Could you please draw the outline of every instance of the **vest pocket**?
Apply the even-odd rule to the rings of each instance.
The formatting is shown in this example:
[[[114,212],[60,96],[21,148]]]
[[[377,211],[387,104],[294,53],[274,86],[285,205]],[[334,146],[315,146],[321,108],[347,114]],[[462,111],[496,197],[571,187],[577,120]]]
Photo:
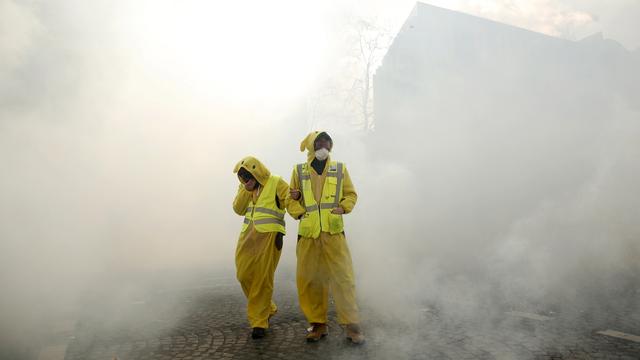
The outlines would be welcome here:
[[[328,214],[329,230],[330,234],[335,234],[339,233],[343,231],[343,219],[341,214],[336,214],[330,213]]]

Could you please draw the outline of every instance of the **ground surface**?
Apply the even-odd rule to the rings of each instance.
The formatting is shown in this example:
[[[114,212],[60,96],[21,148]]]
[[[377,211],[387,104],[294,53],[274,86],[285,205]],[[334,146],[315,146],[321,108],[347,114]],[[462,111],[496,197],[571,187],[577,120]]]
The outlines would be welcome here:
[[[394,321],[367,308],[362,309],[363,325],[368,342],[362,346],[353,346],[344,339],[343,331],[335,322],[335,314],[331,314],[330,335],[318,344],[307,344],[304,339],[307,325],[298,307],[293,282],[277,285],[275,298],[280,310],[272,320],[268,336],[260,340],[252,340],[245,316],[245,301],[236,283],[231,279],[211,279],[198,286],[158,290],[147,294],[114,313],[113,309],[102,311],[95,304],[75,322],[67,343],[65,360],[115,359],[331,359],[640,359],[640,338],[625,339],[599,334],[600,331],[612,329],[626,334],[640,334],[640,320],[631,313],[593,312],[580,310],[570,313],[544,312],[539,309],[505,309],[489,316],[480,317],[447,313],[441,309],[426,306],[416,310],[414,323]],[[41,360],[48,356],[41,352]]]

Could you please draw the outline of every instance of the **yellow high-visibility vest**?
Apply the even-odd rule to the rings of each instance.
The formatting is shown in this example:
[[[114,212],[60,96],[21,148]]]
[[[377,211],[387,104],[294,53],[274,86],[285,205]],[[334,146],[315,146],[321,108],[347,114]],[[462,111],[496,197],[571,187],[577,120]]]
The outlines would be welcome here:
[[[340,206],[340,201],[343,191],[344,166],[343,163],[330,161],[323,186],[320,204],[317,203],[313,193],[310,172],[308,163],[298,164],[296,167],[297,175],[301,189],[302,197],[301,201],[307,212],[300,219],[298,234],[303,237],[318,238],[321,231],[335,234],[343,232],[344,228],[343,220],[341,214],[334,214],[330,211]]]
[[[281,178],[272,174],[269,179],[262,189],[255,204],[252,200],[247,208],[241,232],[246,231],[252,221],[258,232],[279,232],[285,235],[285,210],[281,210],[276,203],[277,185]]]

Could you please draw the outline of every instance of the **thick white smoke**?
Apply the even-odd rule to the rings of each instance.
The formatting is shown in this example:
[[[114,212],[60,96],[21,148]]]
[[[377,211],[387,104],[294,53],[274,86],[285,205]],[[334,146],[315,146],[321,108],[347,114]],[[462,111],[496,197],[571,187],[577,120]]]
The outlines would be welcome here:
[[[258,66],[250,71],[230,70],[235,58],[226,56],[199,26],[207,22],[201,13],[196,24],[179,19],[170,26],[183,25],[192,32],[190,53],[162,53],[165,44],[179,50],[180,35],[152,38],[154,28],[172,14],[166,2],[159,18],[137,18],[125,2],[23,2],[0,0],[0,289],[0,345],[9,344],[53,318],[70,316],[82,295],[92,291],[117,299],[135,297],[137,285],[160,272],[207,270],[233,277],[233,258],[240,220],[230,209],[237,182],[230,170],[238,159],[252,153],[288,181],[293,164],[306,158],[297,145],[309,129],[308,85],[298,77],[321,84],[342,54],[324,54],[318,59],[303,53],[285,64],[314,63],[308,68],[294,68],[285,80],[287,67]],[[359,133],[341,119],[316,119],[335,139],[335,157],[346,162],[360,196],[356,210],[346,219],[361,305],[382,316],[414,323],[416,312],[429,304],[471,313],[491,307],[495,299],[509,303],[571,300],[590,305],[602,305],[597,286],[625,287],[636,282],[639,262],[638,192],[639,112],[626,101],[597,118],[587,105],[581,115],[598,121],[587,124],[570,118],[572,134],[550,132],[548,124],[532,122],[526,129],[508,122],[509,112],[492,111],[502,105],[509,109],[508,98],[489,98],[481,109],[468,109],[448,95],[458,89],[442,88],[440,106],[429,115],[448,115],[414,133],[387,134],[382,123],[375,135]],[[503,21],[570,38],[574,27],[586,26],[598,16],[546,1],[535,1],[513,8],[497,1],[493,7],[471,3],[462,8]],[[361,5],[348,4],[339,10],[323,8],[324,14],[310,22],[295,20],[301,33],[274,48],[284,51],[307,41],[300,51],[339,51],[345,13],[357,15]],[[279,277],[291,281],[295,259],[295,222],[289,219]],[[248,67],[265,56],[237,48],[252,46],[231,41],[232,27],[224,49],[243,56],[242,64]],[[542,152],[512,151],[531,133],[550,144]],[[234,26],[245,27],[241,38],[248,42],[255,28],[239,19]],[[375,8],[406,14],[390,3],[376,2]],[[184,14],[199,14],[197,3],[190,1]],[[393,146],[411,143],[411,151],[397,152]],[[132,24],[146,24],[146,31],[126,27]],[[245,84],[232,86],[233,73]],[[273,70],[255,84],[251,80]],[[523,87],[521,97],[535,90]],[[286,95],[277,93],[287,83]],[[506,69],[519,77],[519,69]],[[235,6],[234,15],[245,11]],[[269,15],[277,13],[262,5]],[[263,44],[263,53],[273,49]]]

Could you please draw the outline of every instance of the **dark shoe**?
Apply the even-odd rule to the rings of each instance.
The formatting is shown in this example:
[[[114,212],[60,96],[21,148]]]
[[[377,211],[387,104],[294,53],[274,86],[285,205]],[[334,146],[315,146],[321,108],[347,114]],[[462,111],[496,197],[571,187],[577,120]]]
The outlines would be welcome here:
[[[253,327],[252,333],[251,335],[252,339],[260,339],[265,337],[266,333],[266,332],[264,328],[255,327],[254,329]]]
[[[352,342],[354,344],[360,344],[364,343],[365,339],[364,335],[362,333],[358,324],[348,324],[346,327],[346,338]]]
[[[307,342],[316,342],[320,340],[322,338],[328,335],[328,328],[326,324],[316,323],[312,323],[312,328],[309,332],[306,337]]]

